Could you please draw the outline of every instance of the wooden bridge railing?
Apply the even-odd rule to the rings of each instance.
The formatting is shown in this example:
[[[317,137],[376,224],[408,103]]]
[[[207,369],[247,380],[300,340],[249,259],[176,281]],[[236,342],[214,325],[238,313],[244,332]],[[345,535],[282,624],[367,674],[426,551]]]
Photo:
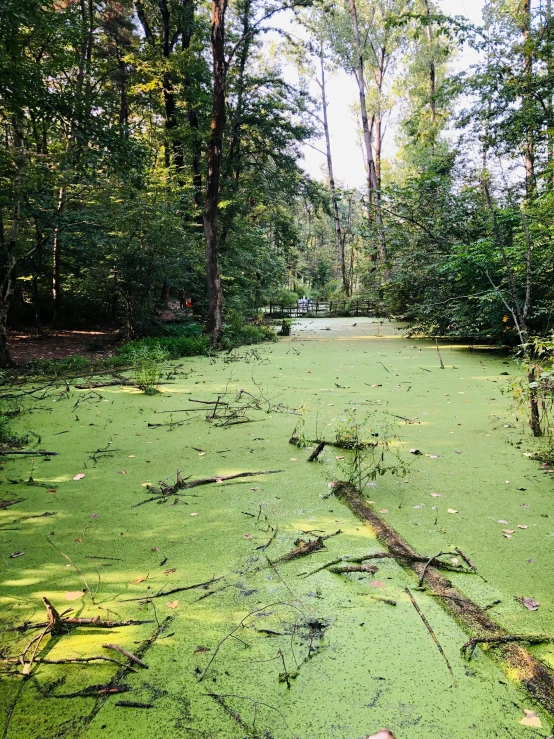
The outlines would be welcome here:
[[[312,303],[290,306],[271,302],[263,310],[268,317],[320,317],[332,315],[365,316],[371,315],[373,311],[371,300],[353,300],[351,301],[313,301]]]

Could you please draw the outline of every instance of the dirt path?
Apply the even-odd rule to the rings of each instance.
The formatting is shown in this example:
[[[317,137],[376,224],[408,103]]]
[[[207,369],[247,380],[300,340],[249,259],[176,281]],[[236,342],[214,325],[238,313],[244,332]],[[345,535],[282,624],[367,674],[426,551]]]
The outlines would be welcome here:
[[[316,463],[306,463],[310,451],[287,444],[299,419],[306,437],[329,435],[353,413],[388,419],[396,434],[395,448],[412,469],[406,478],[386,475],[365,491],[380,512],[414,548],[429,555],[458,546],[477,564],[479,575],[450,574],[453,582],[509,631],[554,633],[554,613],[549,573],[552,569],[552,475],[524,456],[530,439],[520,432],[502,389],[516,369],[503,356],[448,346],[440,347],[445,369],[441,370],[433,343],[404,339],[394,326],[365,319],[299,321],[290,340],[221,358],[183,360],[183,371],[159,396],[147,397],[129,388],[108,387],[97,395],[73,389],[68,396],[58,390],[21,418],[20,427],[42,431],[41,447],[61,452],[49,461],[20,459],[6,463],[0,501],[22,497],[25,501],[0,511],[2,611],[7,626],[45,618],[40,596],[45,596],[61,611],[73,606],[76,615],[154,621],[112,630],[80,627],[49,641],[40,655],[51,660],[117,654],[101,648],[108,641],[140,654],[150,669],[124,675],[111,663],[38,665],[25,683],[14,668],[1,682],[4,737],[171,737],[355,739],[388,725],[399,739],[549,736],[550,720],[540,709],[541,729],[520,725],[525,709],[538,710],[521,690],[479,649],[468,664],[459,649],[468,637],[427,593],[415,590],[417,580],[393,561],[377,560],[378,571],[340,575],[324,569],[306,578],[300,575],[342,556],[360,556],[383,549],[343,504],[328,495],[346,454],[327,446]],[[188,495],[132,507],[150,495],[142,484],[172,477],[178,467],[189,480],[259,470],[283,470],[276,474],[232,480],[182,491]],[[247,413],[252,422],[226,428],[204,418],[213,410],[189,399],[213,401],[226,391],[230,404],[241,391],[269,399]],[[283,559],[296,542],[336,533],[323,542],[324,548],[303,558]],[[69,697],[91,686],[115,683],[127,693]],[[12,631],[2,637],[11,656],[19,653],[32,634],[15,637]],[[142,602],[129,600],[219,579],[210,584]],[[444,652],[443,657],[404,588],[408,588]],[[554,653],[550,646],[536,646],[533,653],[552,666]],[[93,604],[80,575],[48,540],[77,564],[94,596]],[[12,484],[7,479],[28,479],[29,474],[47,487]],[[537,611],[528,611],[516,597],[540,601]],[[153,706],[149,708],[117,705],[118,700]],[[57,515],[17,521],[49,511]],[[199,406],[203,412],[178,413]]]

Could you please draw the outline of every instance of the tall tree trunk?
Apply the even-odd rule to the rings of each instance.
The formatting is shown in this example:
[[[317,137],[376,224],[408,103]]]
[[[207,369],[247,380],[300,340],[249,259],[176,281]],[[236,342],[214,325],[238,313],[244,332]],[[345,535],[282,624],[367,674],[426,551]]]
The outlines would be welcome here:
[[[25,150],[23,137],[20,127],[20,121],[14,116],[13,125],[13,143],[15,171],[13,186],[13,202],[9,235],[5,234],[2,211],[0,207],[0,244],[6,252],[6,271],[0,287],[0,368],[6,368],[12,365],[7,339],[7,324],[9,311],[15,286],[16,268],[17,262],[15,254],[19,234],[21,201],[21,191],[25,166]]]
[[[187,116],[192,136],[192,185],[194,189],[194,205],[195,215],[194,219],[200,226],[202,223],[202,209],[204,201],[204,194],[202,186],[202,137],[195,105],[195,94],[190,77],[185,73],[183,84],[184,96],[187,107]],[[185,0],[183,21],[184,25],[183,36],[183,49],[189,49],[192,38],[194,23],[195,0]]]
[[[251,24],[252,0],[244,0],[241,16],[241,26],[240,37],[242,41],[238,58],[236,81],[236,105],[232,123],[229,128],[229,143],[226,156],[222,166],[223,178],[227,187],[228,199],[233,200],[238,192],[240,179],[242,173],[243,163],[241,154],[242,142],[242,126],[244,114],[244,99],[246,88],[246,68],[251,46],[252,34]],[[237,212],[238,206],[226,208],[222,221],[220,237],[220,249],[224,249],[229,231]]]
[[[202,139],[196,107],[195,91],[192,85],[192,81],[186,71],[183,81],[184,98],[187,106],[187,116],[192,136],[192,163],[195,215],[194,219],[200,226],[202,222],[202,212],[204,196],[203,189],[203,182],[201,162],[202,158]],[[189,50],[194,28],[195,0],[184,0],[182,20],[183,24],[182,45],[184,50]]]
[[[225,14],[228,0],[212,0],[212,20],[211,41],[213,61],[213,100],[211,130],[208,148],[208,165],[206,195],[204,205],[204,226],[208,308],[206,328],[214,345],[219,344],[222,332],[223,297],[218,258],[218,226],[217,222],[222,159],[223,137],[226,119],[226,82],[227,66],[225,58]]]
[[[386,246],[380,199],[380,192],[377,185],[376,172],[372,146],[372,140],[368,119],[365,89],[365,80],[363,56],[361,45],[356,4],[356,0],[350,0],[350,6],[355,46],[357,54],[357,63],[356,80],[358,85],[360,102],[363,135],[367,159],[368,194],[370,202],[375,202],[375,218],[378,234],[380,258],[385,282],[390,279]]]
[[[552,57],[552,0],[546,0],[546,68],[548,72],[549,88],[547,100],[548,116],[546,138],[547,136],[548,180],[548,184],[551,190],[554,189],[554,109],[552,95],[552,86],[554,83],[554,60]]]
[[[66,202],[66,187],[64,183],[59,190],[57,207],[56,209],[57,223],[54,230],[52,251],[53,255],[53,269],[52,286],[53,308],[53,322],[57,323],[59,319],[61,311],[62,290],[61,285],[61,232],[59,220],[64,213]]]
[[[56,323],[60,318],[62,298],[61,273],[62,246],[60,220],[65,211],[70,174],[78,145],[76,138],[80,123],[84,123],[90,116],[92,84],[91,82],[92,58],[95,25],[93,0],[80,0],[81,20],[81,40],[75,94],[75,105],[71,113],[65,159],[62,174],[62,181],[59,189],[56,210],[57,222],[54,230],[53,241],[53,268],[52,285],[53,307],[53,322]]]
[[[535,187],[534,164],[534,123],[532,114],[533,110],[533,92],[532,88],[533,60],[533,55],[531,35],[531,0],[524,0],[523,5],[523,16],[524,68],[525,88],[523,105],[524,109],[525,141],[525,150],[524,154],[525,162],[525,172],[526,194],[528,198],[532,197]]]
[[[335,231],[342,284],[345,295],[349,296],[350,292],[350,286],[347,274],[345,259],[344,236],[342,232],[341,222],[334,176],[327,111],[325,68],[323,49],[323,44],[320,52],[321,74],[321,90],[324,130],[326,145],[326,153],[329,182],[332,200]]]
[[[431,150],[434,155],[435,149],[435,134],[436,112],[436,70],[433,49],[433,36],[430,18],[431,14],[429,0],[425,0],[425,12],[427,19],[427,36],[429,47],[429,99],[430,111],[431,133]]]

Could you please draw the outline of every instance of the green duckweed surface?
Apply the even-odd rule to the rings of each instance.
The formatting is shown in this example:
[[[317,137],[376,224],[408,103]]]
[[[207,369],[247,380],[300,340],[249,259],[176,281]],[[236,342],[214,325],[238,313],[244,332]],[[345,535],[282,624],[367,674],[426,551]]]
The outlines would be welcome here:
[[[17,427],[41,432],[40,448],[61,452],[51,459],[12,458],[4,465],[0,499],[24,498],[19,504],[0,510],[2,637],[4,659],[19,655],[37,631],[13,632],[13,626],[44,620],[43,595],[61,612],[73,607],[72,616],[151,621],[109,630],[84,625],[42,642],[36,656],[53,661],[103,655],[126,660],[101,645],[111,642],[138,653],[149,667],[122,675],[112,663],[36,664],[25,681],[16,663],[2,663],[0,737],[12,739],[164,737],[356,739],[387,725],[399,739],[549,736],[550,721],[484,651],[477,650],[470,663],[462,659],[459,648],[469,637],[395,561],[377,561],[378,573],[340,575],[324,570],[305,578],[300,575],[341,556],[382,550],[367,528],[331,495],[330,481],[340,475],[341,451],[327,446],[316,464],[305,463],[310,451],[287,443],[297,422],[303,418],[305,437],[332,433],[356,407],[358,414],[386,414],[395,432],[394,448],[411,468],[407,476],[385,475],[364,491],[381,513],[419,552],[430,555],[459,546],[476,563],[479,575],[452,575],[455,585],[485,608],[501,626],[515,633],[554,633],[553,589],[554,513],[552,476],[523,454],[532,449],[532,440],[516,419],[502,388],[518,368],[493,350],[469,352],[466,347],[442,346],[443,370],[432,342],[406,339],[392,325],[368,319],[299,321],[290,340],[229,355],[184,360],[161,394],[149,397],[131,388],[107,387],[96,392],[55,387],[42,400],[27,401]],[[206,419],[210,405],[200,412],[178,413],[199,406],[188,399],[213,400],[224,393],[230,403],[240,390],[270,399],[248,415],[252,422],[223,428]],[[133,506],[151,496],[143,483],[173,482],[177,468],[191,480],[246,471],[283,470],[275,474],[232,480],[190,489],[187,496]],[[281,562],[299,539],[332,534],[320,552]],[[455,680],[404,588],[409,587],[449,660]],[[128,693],[74,696],[91,686],[108,685],[116,678]],[[525,708],[538,711],[543,728],[521,726]],[[142,601],[137,599],[216,579],[212,584]],[[537,657],[554,667],[552,647],[533,647]],[[522,596],[541,603],[535,612],[523,607]],[[148,649],[143,648],[159,624],[165,627]],[[9,482],[31,476],[41,487]],[[120,700],[148,705],[146,709],[119,705]],[[182,420],[183,425],[147,426]]]

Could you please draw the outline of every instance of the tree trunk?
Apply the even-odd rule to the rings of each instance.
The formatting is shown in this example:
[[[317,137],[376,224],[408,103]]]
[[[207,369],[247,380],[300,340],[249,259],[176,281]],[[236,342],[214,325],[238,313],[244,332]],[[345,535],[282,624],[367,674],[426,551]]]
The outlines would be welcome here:
[[[532,114],[533,108],[533,92],[532,88],[533,84],[532,76],[533,72],[533,53],[531,45],[531,0],[524,0],[523,4],[524,22],[523,32],[524,50],[524,69],[525,85],[524,102],[525,148],[524,156],[525,160],[525,178],[527,199],[532,196],[535,188],[534,165],[534,151],[533,118]]]
[[[433,37],[430,19],[430,9],[429,0],[425,0],[425,12],[427,19],[427,36],[429,47],[429,97],[430,111],[431,133],[431,150],[434,155],[435,148],[435,134],[436,112],[436,70],[433,53]]]
[[[375,202],[375,219],[377,227],[381,262],[385,281],[390,280],[390,272],[388,264],[386,245],[380,201],[380,192],[377,185],[376,171],[372,147],[372,138],[368,120],[365,87],[364,65],[359,30],[356,4],[355,0],[350,0],[350,9],[352,21],[355,47],[357,54],[357,67],[356,76],[359,92],[362,127],[367,159],[368,194],[370,202]]]
[[[58,222],[55,227],[54,232],[52,253],[53,251],[53,269],[52,286],[53,308],[53,323],[57,323],[59,319],[61,311],[61,300],[62,296],[61,285],[61,233],[59,220],[65,210],[66,198],[66,188],[63,184],[59,190],[56,214]]]
[[[13,127],[13,140],[15,173],[13,185],[14,196],[13,203],[11,228],[7,239],[4,230],[2,213],[0,209],[0,243],[6,251],[6,271],[0,287],[0,368],[6,368],[12,366],[12,361],[10,356],[7,338],[7,323],[10,306],[15,284],[16,259],[15,254],[19,231],[21,200],[22,196],[21,191],[26,158],[25,154],[24,143],[19,121],[14,116]]]
[[[554,188],[554,116],[554,107],[552,97],[552,85],[554,81],[554,59],[552,59],[552,0],[546,0],[546,67],[550,84],[550,88],[548,94],[546,103],[548,111],[547,132],[546,131],[547,143],[548,179],[548,185],[552,191]]]
[[[192,87],[192,81],[186,72],[183,81],[184,98],[187,106],[187,116],[192,136],[192,164],[195,212],[194,220],[200,225],[202,224],[202,211],[204,196],[201,164],[202,154],[202,136],[199,129],[199,121],[195,106],[195,91]],[[195,0],[185,0],[182,11],[183,32],[182,39],[183,50],[189,50],[194,28]]]
[[[342,230],[335,183],[334,177],[327,110],[325,68],[323,50],[323,44],[320,52],[321,74],[321,90],[324,130],[326,145],[326,153],[329,182],[331,192],[335,230],[338,254],[343,290],[346,296],[350,296],[350,287],[346,269],[344,236]]]
[[[218,226],[217,222],[222,158],[223,136],[226,119],[226,79],[227,67],[225,57],[225,14],[228,0],[212,0],[212,24],[211,39],[213,62],[213,100],[211,130],[208,148],[208,163],[207,182],[203,221],[204,225],[208,308],[206,328],[214,345],[219,344],[222,332],[222,321],[223,299],[218,259]]]

